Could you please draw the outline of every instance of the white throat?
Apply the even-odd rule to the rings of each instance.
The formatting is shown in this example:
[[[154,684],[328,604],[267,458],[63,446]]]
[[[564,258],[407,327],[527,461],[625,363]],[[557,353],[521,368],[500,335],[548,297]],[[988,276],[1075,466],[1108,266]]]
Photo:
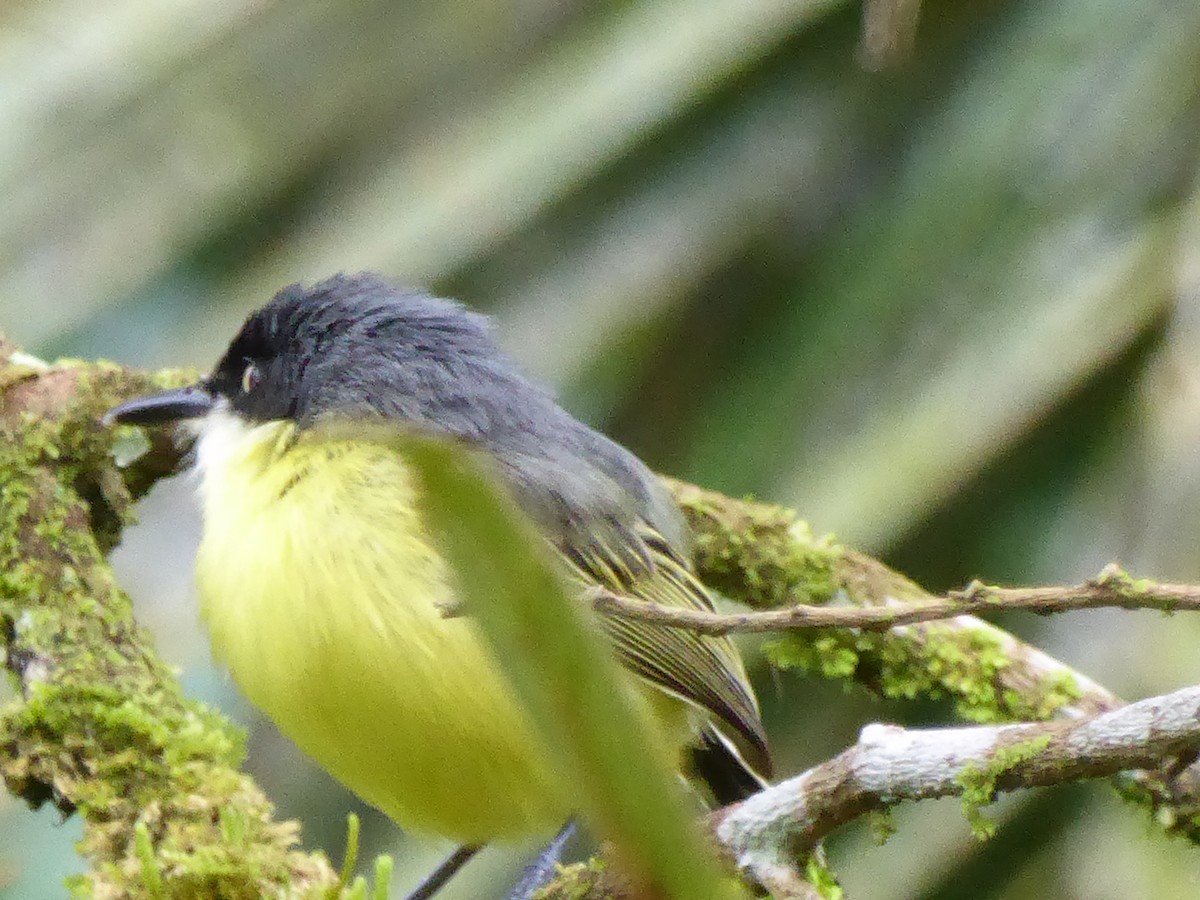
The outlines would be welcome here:
[[[246,468],[254,466],[256,456],[263,465],[274,457],[283,430],[292,430],[289,422],[250,423],[231,410],[227,401],[222,397],[206,415],[189,424],[197,438],[195,447],[196,461],[194,472],[199,481],[199,492],[205,501],[236,471],[247,475]]]

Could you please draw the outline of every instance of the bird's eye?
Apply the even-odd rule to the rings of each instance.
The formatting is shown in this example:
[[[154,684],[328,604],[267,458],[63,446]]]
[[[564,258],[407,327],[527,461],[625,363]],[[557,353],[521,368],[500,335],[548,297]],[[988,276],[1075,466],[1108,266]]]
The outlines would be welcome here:
[[[249,363],[244,370],[242,377],[241,385],[243,392],[248,394],[256,387],[260,380],[261,375],[257,365],[253,363]]]

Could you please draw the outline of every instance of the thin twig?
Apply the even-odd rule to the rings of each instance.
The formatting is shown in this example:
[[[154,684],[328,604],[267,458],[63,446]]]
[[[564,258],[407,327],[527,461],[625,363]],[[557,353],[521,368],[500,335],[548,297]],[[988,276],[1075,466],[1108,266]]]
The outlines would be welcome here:
[[[706,635],[771,632],[829,628],[854,628],[866,631],[885,631],[895,627],[996,611],[1020,610],[1044,615],[1095,608],[1156,609],[1165,612],[1200,609],[1200,586],[1134,580],[1116,565],[1109,565],[1095,578],[1077,585],[1022,588],[1005,588],[974,582],[964,589],[930,601],[869,607],[846,607],[800,604],[772,610],[737,613],[715,613],[637,601],[598,588],[588,595],[597,611],[622,618],[693,630]]]

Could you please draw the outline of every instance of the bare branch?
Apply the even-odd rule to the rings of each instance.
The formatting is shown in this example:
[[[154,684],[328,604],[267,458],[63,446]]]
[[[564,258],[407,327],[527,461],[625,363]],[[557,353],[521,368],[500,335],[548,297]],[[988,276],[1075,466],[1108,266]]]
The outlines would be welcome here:
[[[714,814],[712,824],[715,834],[744,872],[767,884],[794,868],[796,858],[812,851],[821,839],[853,819],[871,810],[884,810],[900,801],[969,794],[972,804],[988,803],[999,792],[1108,776],[1130,768],[1155,766],[1161,761],[1200,747],[1200,689],[1198,685],[1076,721],[922,730],[875,724],[862,729],[858,743],[833,759]]]
[[[774,610],[723,614],[637,601],[597,588],[588,594],[597,610],[617,617],[688,629],[704,634],[756,633],[833,628],[853,628],[865,631],[885,631],[898,626],[949,619],[964,615],[1006,611],[1027,611],[1043,615],[1096,608],[1153,609],[1165,612],[1200,609],[1200,586],[1135,580],[1113,563],[1095,578],[1078,585],[1025,588],[1006,588],[974,582],[962,590],[926,602],[892,603],[886,606],[853,607],[800,604]]]

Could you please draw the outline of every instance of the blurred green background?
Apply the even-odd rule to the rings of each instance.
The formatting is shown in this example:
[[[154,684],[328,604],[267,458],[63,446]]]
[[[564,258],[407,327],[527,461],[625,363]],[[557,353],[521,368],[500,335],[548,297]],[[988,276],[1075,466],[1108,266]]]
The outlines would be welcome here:
[[[409,0],[105,0],[23,0],[0,9],[0,327],[39,355],[106,356],[137,365],[209,365],[245,314],[286,283],[365,267],[460,298],[497,316],[501,341],[579,415],[622,440],[658,469],[731,493],[750,492],[796,506],[817,528],[878,554],[936,590],[982,579],[1020,583],[1076,581],[1116,558],[1142,575],[1200,581],[1200,180],[1200,5],[1193,0],[927,1],[909,54],[862,47],[862,8],[830,0]],[[831,857],[852,898],[1120,898],[1200,896],[1200,854],[1166,838],[1101,784],[1021,795],[998,804],[999,837],[980,845],[953,800],[900,809],[897,836],[880,848],[858,827],[830,841]],[[186,478],[157,488],[114,562],[192,694],[216,702],[251,730],[251,768],[286,815],[304,819],[306,840],[340,860],[347,810],[365,812],[366,853],[397,853],[397,896],[447,848],[403,837],[329,782],[237,697],[226,675],[213,669],[196,618],[189,566],[199,527]],[[1131,699],[1200,680],[1196,618],[1095,612],[1001,622]],[[837,752],[873,720],[947,722],[948,708],[883,702],[835,685],[759,671],[757,681],[784,773]],[[59,898],[78,828],[0,796],[0,898]],[[499,897],[522,855],[491,850],[444,896]]]

